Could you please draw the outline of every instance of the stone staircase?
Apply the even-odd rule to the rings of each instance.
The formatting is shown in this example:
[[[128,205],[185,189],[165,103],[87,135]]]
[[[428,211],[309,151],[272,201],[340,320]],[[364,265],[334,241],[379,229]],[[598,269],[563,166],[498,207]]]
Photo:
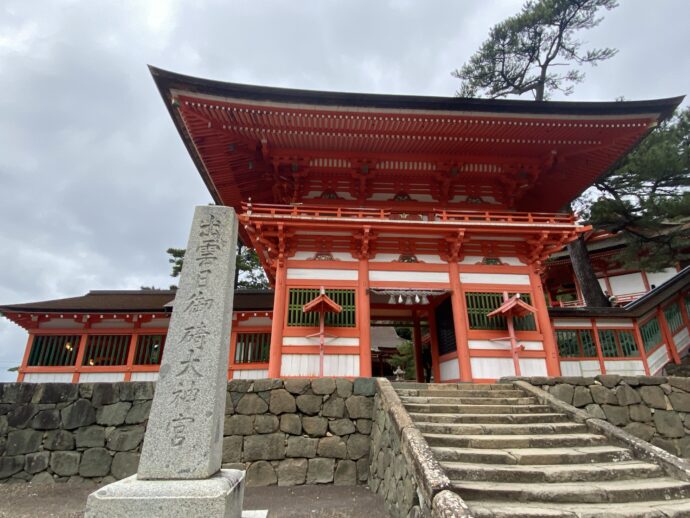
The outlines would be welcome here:
[[[403,383],[394,386],[414,423],[419,428],[457,492],[470,507],[475,518],[625,517],[629,518],[690,517],[690,483],[671,478],[659,465],[636,459],[630,449],[614,445],[606,436],[590,432],[586,424],[577,423],[566,414],[557,412],[509,384],[429,384]]]

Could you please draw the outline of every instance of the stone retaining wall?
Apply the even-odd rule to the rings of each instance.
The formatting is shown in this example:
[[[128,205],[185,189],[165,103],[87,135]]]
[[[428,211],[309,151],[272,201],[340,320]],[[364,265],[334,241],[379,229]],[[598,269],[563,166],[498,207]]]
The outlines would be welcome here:
[[[519,379],[541,388],[561,400],[585,411],[593,417],[605,420],[635,436],[661,448],[675,455],[690,459],[690,378],[678,377],[601,375],[594,378],[582,377],[564,377],[550,378],[540,377],[504,378],[504,382]]]
[[[229,382],[223,454],[224,467],[247,469],[247,484],[255,486],[276,484],[281,485],[318,484],[354,485],[368,480],[369,451],[375,389],[375,381],[372,377],[353,380],[324,378],[323,379],[259,380],[254,381],[236,380]]]
[[[371,421],[376,387],[374,378],[352,380],[343,379],[235,380],[228,383],[224,437],[223,466],[247,470],[247,484],[252,485],[289,485],[331,483],[349,485],[366,482],[368,478]],[[0,482],[52,482],[88,478],[102,483],[126,477],[136,472],[155,384],[148,382],[125,383],[71,384],[48,383],[44,384],[16,383],[0,384]]]

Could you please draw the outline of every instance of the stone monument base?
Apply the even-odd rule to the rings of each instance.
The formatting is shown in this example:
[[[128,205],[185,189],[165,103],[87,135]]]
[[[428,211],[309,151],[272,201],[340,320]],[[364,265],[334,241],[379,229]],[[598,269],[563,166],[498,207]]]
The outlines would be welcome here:
[[[136,474],[103,487],[88,496],[85,514],[85,518],[137,518],[141,517],[152,518],[184,518],[201,517],[224,518],[241,518],[244,488],[244,471],[223,469],[208,479],[194,480],[138,480]]]

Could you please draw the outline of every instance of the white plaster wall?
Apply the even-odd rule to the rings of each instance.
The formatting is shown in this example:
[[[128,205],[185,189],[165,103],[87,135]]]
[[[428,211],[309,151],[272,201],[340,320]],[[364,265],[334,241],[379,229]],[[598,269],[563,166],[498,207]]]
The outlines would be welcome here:
[[[159,373],[157,372],[133,372],[131,376],[131,381],[157,381]]]
[[[24,377],[24,382],[33,383],[46,383],[50,382],[65,383],[71,383],[72,379],[72,373],[27,373]]]
[[[690,334],[687,328],[683,327],[681,330],[674,335],[674,340],[680,357],[684,356],[690,344]]]
[[[591,328],[592,326],[590,319],[561,319],[557,318],[552,321],[553,327],[556,328],[570,327],[587,328]]]
[[[602,318],[597,318],[596,323],[598,328],[632,328],[634,327],[632,319],[624,319]]]
[[[609,277],[609,281],[614,295],[619,295],[643,292],[647,291],[646,290],[641,273],[637,272],[635,273]]]
[[[573,376],[578,377],[582,376],[582,369],[579,361],[560,361],[561,374],[564,376]]]
[[[459,364],[457,358],[453,358],[453,359],[441,362],[440,365],[440,380],[443,381],[451,380],[455,380],[459,379],[460,375],[459,370]]]
[[[324,376],[354,377],[360,375],[359,355],[324,355]]]
[[[253,369],[249,370],[233,370],[233,379],[263,379],[268,378],[268,370]]]
[[[460,273],[460,281],[464,283],[481,284],[515,285],[525,285],[529,286],[530,282],[528,275],[516,274],[500,274],[478,273]]]
[[[306,280],[310,279],[315,280],[344,280],[357,281],[358,270],[315,269],[289,268],[287,272],[287,279]]]
[[[547,376],[547,371],[546,360],[542,358],[520,358],[519,363],[520,367],[522,376]]]
[[[635,360],[615,361],[605,361],[604,362],[607,374],[634,375],[644,375],[645,373],[643,362]]]
[[[141,328],[145,329],[150,328],[168,328],[170,320],[169,318],[160,318],[156,319],[153,319],[149,322],[142,323]]]
[[[299,354],[283,354],[281,358],[281,376],[318,376],[319,372],[319,355]]]
[[[370,281],[417,282],[449,283],[449,275],[445,272],[433,272],[411,271],[396,271],[370,270],[369,275]]]
[[[579,361],[582,373],[582,376],[588,377],[592,377],[601,374],[601,368],[600,364],[598,360],[589,360],[585,361]]]
[[[515,371],[512,358],[470,358],[473,378],[490,379],[496,379],[505,376],[515,376]]]
[[[236,326],[237,328],[248,327],[266,327],[270,328],[272,325],[272,319],[268,317],[251,317],[246,320],[242,320],[238,322]],[[251,313],[250,311],[246,313]]]
[[[564,376],[579,376],[592,377],[601,374],[601,369],[598,361],[584,361],[573,360],[569,361],[560,361],[561,373]]]
[[[104,319],[98,321],[92,325],[92,329],[108,329],[112,328],[119,329],[133,329],[134,327],[132,323],[117,319],[108,319],[104,318]]]
[[[39,329],[81,329],[84,324],[73,321],[71,318],[67,319],[54,318],[54,319],[44,322],[39,322]]]
[[[669,361],[667,347],[663,345],[652,354],[653,355],[648,356],[648,363],[651,375],[656,375]]]
[[[510,344],[508,340],[501,341],[483,340],[468,340],[468,345],[470,349],[479,349],[502,350],[510,350]],[[517,343],[524,345],[526,350],[543,350],[543,343],[540,341],[520,341]]]
[[[94,382],[113,382],[124,381],[125,374],[116,372],[89,372],[85,373],[81,373],[79,377],[79,383]]]
[[[668,268],[660,272],[649,272],[646,274],[650,285],[660,286],[662,283],[672,278],[678,273],[675,268]]]
[[[293,346],[319,346],[319,337],[283,337],[283,345],[288,347]],[[359,338],[353,337],[332,337],[330,338],[326,337],[325,342],[326,347],[331,346],[350,346],[359,347]]]

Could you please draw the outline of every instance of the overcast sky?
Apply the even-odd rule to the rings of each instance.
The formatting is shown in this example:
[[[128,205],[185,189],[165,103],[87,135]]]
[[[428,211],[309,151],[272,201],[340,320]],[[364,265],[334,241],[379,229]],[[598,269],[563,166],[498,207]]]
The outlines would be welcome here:
[[[327,0],[109,1],[50,1],[2,0],[0,8],[0,305],[81,295],[92,289],[136,289],[143,285],[168,286],[171,282],[165,249],[184,246],[194,206],[212,201],[176,132],[145,65],[150,64],[177,72],[225,81],[311,89],[452,96],[459,84],[449,73],[462,65],[482,42],[491,26],[519,10],[522,0]],[[689,28],[690,4],[687,0],[620,0],[623,5],[608,13],[599,27],[581,35],[592,45],[618,47],[619,54],[599,67],[586,69],[586,82],[578,87],[571,100],[647,99],[690,94]],[[26,331],[0,316],[0,381],[16,379],[5,370],[20,363],[26,340]]]

